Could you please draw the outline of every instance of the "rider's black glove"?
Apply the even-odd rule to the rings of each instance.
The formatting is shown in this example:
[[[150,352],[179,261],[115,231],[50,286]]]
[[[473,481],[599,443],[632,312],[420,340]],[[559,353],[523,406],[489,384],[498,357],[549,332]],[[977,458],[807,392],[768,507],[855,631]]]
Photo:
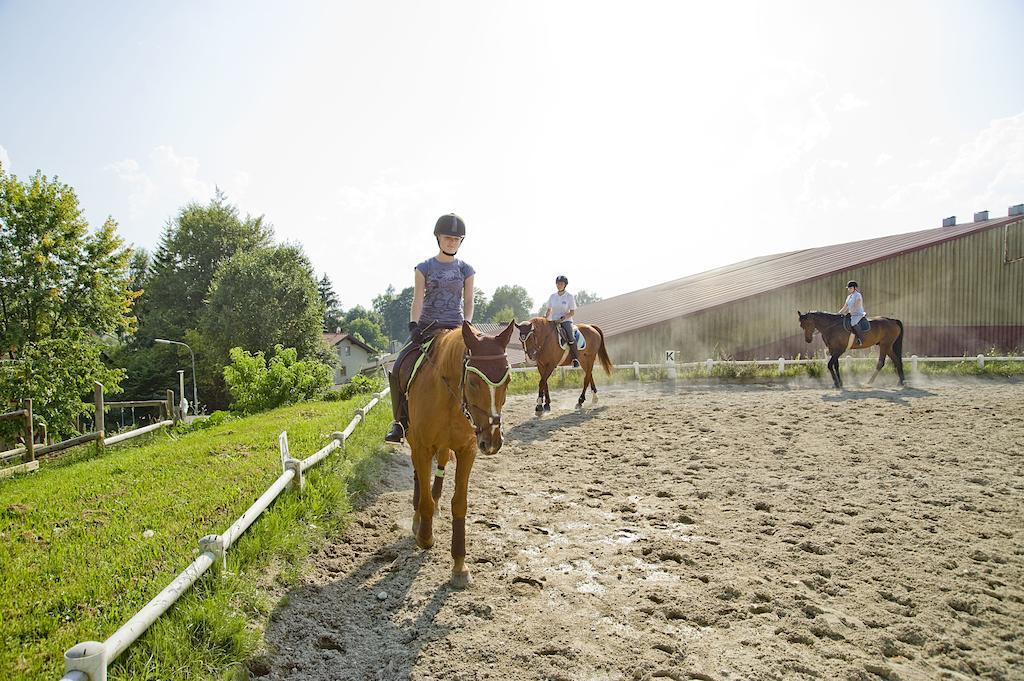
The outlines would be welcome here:
[[[418,322],[414,321],[409,321],[408,327],[410,334],[410,340],[416,339],[419,335],[419,326]]]

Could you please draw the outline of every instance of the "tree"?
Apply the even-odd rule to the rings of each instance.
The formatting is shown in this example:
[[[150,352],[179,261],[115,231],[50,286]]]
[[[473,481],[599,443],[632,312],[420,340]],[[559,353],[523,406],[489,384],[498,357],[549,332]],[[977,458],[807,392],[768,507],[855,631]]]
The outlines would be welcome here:
[[[363,342],[378,350],[385,350],[388,345],[388,340],[381,328],[384,319],[376,312],[367,310],[361,306],[357,305],[346,312],[343,318],[343,330],[357,336]]]
[[[219,266],[237,253],[270,246],[273,229],[261,218],[240,218],[237,208],[227,202],[227,198],[219,189],[209,204],[188,203],[167,225],[148,270],[144,290],[138,302],[139,329],[131,343],[114,354],[114,360],[128,372],[123,386],[136,399],[160,395],[165,388],[177,388],[175,379],[176,369],[189,367],[189,353],[178,346],[152,345],[155,338],[185,340],[198,326],[213,277]],[[210,379],[209,385],[220,383],[219,379]],[[216,376],[220,375],[220,366],[216,367]]]
[[[573,295],[578,306],[585,305],[601,301],[601,297],[595,293],[591,293],[585,290],[581,290],[577,293]]]
[[[389,285],[384,293],[375,297],[372,304],[374,310],[384,322],[380,325],[383,332],[389,339],[400,340],[404,341],[408,334],[408,325],[414,292],[414,287],[407,287],[396,295],[394,287]]]
[[[482,289],[474,288],[474,294],[473,298],[474,302],[474,319],[484,321],[490,319],[489,313],[490,305],[488,298]]]
[[[342,310],[338,299],[333,289],[333,286],[326,272],[317,283],[319,297],[325,308],[323,327],[325,332],[333,333],[341,326],[342,320]]]
[[[532,299],[523,287],[516,285],[500,286],[496,289],[489,306],[488,321],[497,323],[502,321],[507,322],[509,318],[499,319],[496,313],[503,312],[507,309],[511,310],[515,319],[520,320],[529,318],[529,312],[533,305]]]
[[[39,172],[24,183],[0,170],[0,359],[8,360],[0,370],[0,406],[33,397],[35,414],[57,438],[74,431],[75,416],[86,412],[83,396],[92,392],[92,381],[104,382],[108,393],[117,393],[123,372],[106,367],[101,360],[102,338],[130,332],[134,326],[133,305],[137,295],[130,287],[129,263],[133,253],[116,233],[116,223],[110,218],[95,232],[90,234],[73,189],[55,177],[52,181]]]
[[[205,375],[221,377],[221,370],[228,362],[230,348],[240,347],[251,352],[262,352],[269,356],[277,345],[296,349],[298,359],[312,358],[329,362],[329,353],[322,339],[324,309],[309,261],[298,247],[283,245],[238,252],[219,267],[210,285],[209,301],[201,316],[198,334],[204,354],[203,365]],[[215,406],[224,404],[226,397],[221,381],[215,380],[207,391],[207,403]]]
[[[506,324],[513,319],[521,320],[526,319],[526,316],[516,317],[514,311],[510,306],[494,311],[493,315],[490,320],[493,323],[504,323]]]

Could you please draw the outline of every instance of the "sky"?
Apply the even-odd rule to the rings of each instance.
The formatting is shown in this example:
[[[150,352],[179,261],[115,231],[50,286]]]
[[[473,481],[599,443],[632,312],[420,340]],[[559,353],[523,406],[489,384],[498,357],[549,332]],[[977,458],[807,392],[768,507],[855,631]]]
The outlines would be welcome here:
[[[454,211],[466,219],[468,234],[459,255],[477,270],[476,285],[489,295],[501,284],[522,284],[538,306],[552,291],[556,274],[568,275],[571,291],[583,289],[606,298],[751,257],[939,226],[950,214],[967,223],[981,209],[998,218],[1024,199],[1024,66],[1019,49],[1024,3],[1014,0],[814,2],[215,2],[69,2],[0,0],[0,63],[4,64],[0,102],[0,165],[22,179],[39,170],[73,186],[93,228],[112,216],[126,241],[152,251],[169,220],[189,201],[207,202],[218,186],[244,214],[266,216],[279,241],[302,245],[317,274],[328,274],[344,308],[367,305],[388,286],[412,286],[414,265],[437,252],[431,229],[438,215]]]

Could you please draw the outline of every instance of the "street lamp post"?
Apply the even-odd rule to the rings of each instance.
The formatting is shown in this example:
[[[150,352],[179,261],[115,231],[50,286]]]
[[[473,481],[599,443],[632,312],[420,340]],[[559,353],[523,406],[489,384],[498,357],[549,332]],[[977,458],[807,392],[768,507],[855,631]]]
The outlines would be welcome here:
[[[191,348],[186,343],[182,342],[158,338],[153,340],[155,343],[176,345],[180,345],[185,347],[189,350],[191,358],[192,366],[193,392],[193,410],[197,412],[199,407],[197,395],[194,354]]]

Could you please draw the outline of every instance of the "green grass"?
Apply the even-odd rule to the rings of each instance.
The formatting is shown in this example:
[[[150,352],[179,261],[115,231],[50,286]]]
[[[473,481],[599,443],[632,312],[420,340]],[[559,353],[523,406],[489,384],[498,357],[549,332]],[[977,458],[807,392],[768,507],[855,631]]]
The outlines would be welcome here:
[[[347,425],[355,408],[371,399],[364,394],[350,401],[304,403],[175,437],[162,433],[137,446],[111,446],[100,456],[95,448],[83,447],[58,462],[45,462],[38,473],[0,481],[0,656],[0,678],[53,680],[63,673],[63,651],[83,640],[104,640],[148,602],[198,555],[197,542],[202,535],[223,532],[281,473],[276,436],[287,429],[292,456],[303,459],[330,442],[330,433]],[[267,589],[268,576],[285,588],[297,580],[305,557],[326,536],[340,531],[350,514],[353,496],[374,474],[384,447],[380,439],[391,417],[388,401],[373,409],[346,444],[308,473],[304,498],[287,489],[228,552],[228,573],[213,568],[110,667],[110,679],[248,679],[242,661],[259,649],[261,628],[275,604]],[[156,533],[149,540],[142,536],[147,529]]]

